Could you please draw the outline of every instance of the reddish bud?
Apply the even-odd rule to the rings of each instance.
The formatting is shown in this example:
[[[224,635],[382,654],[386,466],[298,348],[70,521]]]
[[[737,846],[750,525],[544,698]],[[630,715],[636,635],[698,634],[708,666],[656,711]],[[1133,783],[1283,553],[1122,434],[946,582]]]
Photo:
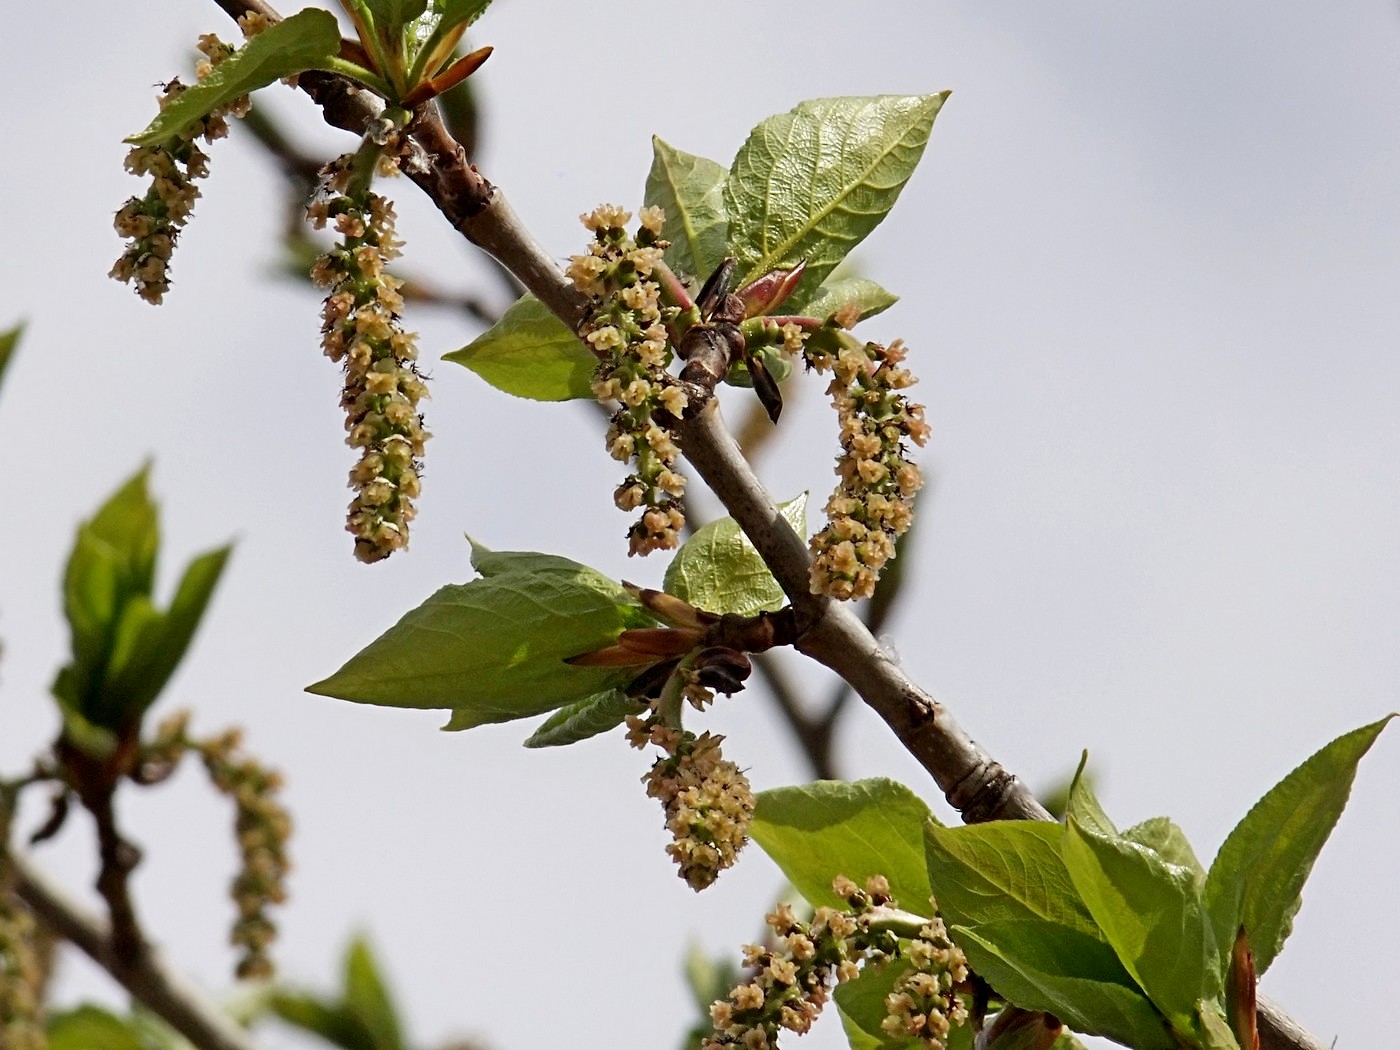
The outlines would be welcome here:
[[[744,303],[746,317],[754,317],[770,313],[788,299],[799,283],[805,270],[806,263],[804,259],[791,269],[779,269],[771,271],[741,288],[735,293]]]

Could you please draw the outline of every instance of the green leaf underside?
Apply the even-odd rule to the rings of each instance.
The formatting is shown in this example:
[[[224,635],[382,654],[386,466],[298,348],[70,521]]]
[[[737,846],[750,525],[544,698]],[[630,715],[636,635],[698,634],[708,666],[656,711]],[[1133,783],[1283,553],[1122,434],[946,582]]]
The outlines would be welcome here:
[[[827,781],[760,792],[749,834],[774,861],[797,891],[813,905],[844,906],[830,888],[837,875],[843,875],[860,884],[875,873],[886,876],[898,905],[909,911],[924,914],[930,895],[922,839],[924,823],[931,818],[927,805],[902,784],[881,777],[852,783]]]
[[[444,355],[443,359],[466,367],[495,388],[518,397],[539,401],[560,401],[593,397],[591,386],[597,360],[568,328],[539,300],[528,293],[511,306],[493,326],[466,346]]]
[[[677,149],[653,135],[653,162],[647,178],[644,201],[647,206],[661,206],[666,213],[661,236],[671,242],[665,253],[667,264],[677,273],[690,274],[702,280],[725,258],[728,224],[723,193],[728,171],[717,162]]]
[[[310,69],[323,68],[339,52],[340,32],[336,18],[328,11],[307,8],[267,28],[218,65],[201,81],[191,86],[166,105],[144,131],[125,140],[139,146],[149,146],[171,137],[211,112],[240,96],[268,85],[281,78]]]
[[[1222,957],[1227,957],[1237,930],[1243,924],[1254,956],[1256,972],[1262,976],[1277,955],[1292,928],[1293,918],[1301,903],[1300,892],[1318,854],[1345,807],[1358,764],[1394,714],[1343,735],[1320,749],[1265,794],[1227,837],[1212,864],[1205,885],[1205,899],[1214,924]]]
[[[1222,975],[1214,935],[1191,870],[1168,864],[1151,851],[1122,839],[1114,839],[1086,830],[1071,820],[1062,845],[1062,854],[1077,891],[1124,966],[1156,1006],[1184,1035],[1192,1031],[1197,1000],[1218,998],[1222,988]]]
[[[725,184],[724,199],[729,218],[729,251],[738,258],[741,282],[806,258],[808,272],[786,308],[797,313],[834,268],[888,213],[921,157],[946,92],[937,95],[815,99],[804,102],[791,111],[760,122],[737,154]]]
[[[998,821],[959,827],[946,827],[932,823],[924,830],[928,875],[941,911],[949,923],[976,927],[991,921],[1039,919],[1062,925],[1097,938],[1099,929],[1078,894],[1059,851],[1064,827],[1047,822]]]
[[[1213,1004],[1202,1003],[1198,1005],[1197,1016],[1201,1041],[1201,1050],[1240,1050],[1240,1046],[1223,1012]]]
[[[898,978],[909,969],[902,961],[880,965],[866,965],[857,979],[839,984],[832,995],[839,1010],[844,1031],[852,1050],[922,1050],[922,1041],[916,1038],[888,1034],[880,1026],[886,1015],[885,1001]],[[969,1024],[952,1029],[947,1040],[947,1050],[972,1050],[973,1036]]]
[[[732,518],[726,517],[709,523],[695,532],[676,553],[665,573],[664,589],[698,608],[711,612],[753,615],[761,611],[777,611],[786,603],[785,595],[751,542]],[[806,539],[806,492],[778,507],[783,518],[800,538]]]
[[[307,688],[311,692],[358,702],[417,709],[450,708],[454,713],[446,728],[459,729],[537,715],[598,692],[626,684],[636,673],[636,668],[582,668],[564,663],[564,659],[610,645],[622,630],[638,621],[637,609],[618,597],[617,584],[578,562],[519,552],[500,554],[475,554],[499,572],[465,584],[444,586],[328,678]]]
[[[950,932],[968,958],[970,967],[1011,1003],[1024,1009],[1050,1012],[1075,1031],[1109,1038],[1139,1050],[1175,1050],[1179,1045],[1169,1031],[1166,1020],[1136,986],[1108,945],[1076,930],[1039,920],[1008,920],[972,929],[956,925]]]
[[[1155,817],[1142,822],[1123,832],[1123,838],[1152,850],[1165,862],[1190,871],[1197,889],[1201,889],[1205,883],[1206,872],[1182,830],[1167,817]]]
[[[562,707],[549,716],[523,744],[531,749],[569,745],[608,732],[622,724],[628,715],[639,713],[646,705],[616,689],[591,695]]]
[[[828,279],[804,305],[803,314],[824,320],[838,310],[854,304],[859,310],[859,318],[863,320],[882,312],[898,302],[898,297],[869,279],[857,277],[834,277]]]

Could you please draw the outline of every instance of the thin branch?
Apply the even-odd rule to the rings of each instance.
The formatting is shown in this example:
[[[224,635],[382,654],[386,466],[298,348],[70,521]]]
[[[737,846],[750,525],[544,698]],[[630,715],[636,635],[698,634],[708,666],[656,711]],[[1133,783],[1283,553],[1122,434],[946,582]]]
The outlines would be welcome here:
[[[258,1050],[252,1038],[196,987],[163,965],[157,952],[150,948],[133,958],[120,951],[114,943],[109,926],[73,900],[22,852],[12,851],[7,855],[16,876],[16,892],[46,927],[80,949],[116,979],[136,999],[202,1050]]]
[[[681,439],[687,458],[750,539],[791,602],[804,629],[797,647],[847,680],[939,784],[951,804],[970,822],[997,818],[1051,819],[1029,790],[969,738],[948,711],[906,677],[849,608],[809,592],[807,547],[785,522],[721,421],[717,403],[713,401],[682,424]],[[431,111],[410,128],[428,160],[427,170],[408,172],[456,229],[495,258],[575,332],[586,315],[587,300],[567,281],[552,258],[535,242],[499,191],[483,178]],[[365,126],[353,114],[372,114],[378,105],[338,76],[307,73],[299,82],[322,106],[329,123],[354,130]],[[1282,1033],[1278,1047],[1309,1048],[1300,1031],[1270,1017],[1262,1030]],[[215,0],[234,16],[248,9],[278,17],[262,0]],[[1272,1008],[1261,1002],[1261,1013],[1273,1014]]]

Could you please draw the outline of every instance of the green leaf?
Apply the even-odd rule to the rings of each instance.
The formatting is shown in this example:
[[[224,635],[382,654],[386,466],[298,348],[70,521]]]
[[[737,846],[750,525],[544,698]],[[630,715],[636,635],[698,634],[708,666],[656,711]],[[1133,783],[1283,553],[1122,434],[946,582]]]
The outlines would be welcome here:
[[[1073,820],[1083,827],[1110,838],[1118,835],[1117,828],[1103,809],[1091,788],[1087,772],[1088,753],[1084,750],[1070,786],[1065,819]]]
[[[84,1005],[76,1008],[51,1015],[46,1024],[49,1050],[147,1050],[136,1031],[122,1018],[104,1009],[91,1005]]]
[[[336,18],[328,11],[309,8],[268,27],[214,68],[204,79],[188,88],[165,106],[144,131],[125,140],[139,146],[153,145],[178,134],[214,110],[243,95],[272,83],[278,79],[310,69],[324,69],[339,52],[340,32]]]
[[[1059,851],[1064,828],[1047,822],[997,821],[958,827],[945,827],[931,822],[925,829],[925,845],[929,880],[941,911],[948,923],[976,927],[988,922],[1018,919],[1040,919],[1067,926],[1087,935],[1098,936],[1098,927],[1077,892]]]
[[[724,199],[729,218],[729,251],[738,258],[741,282],[806,259],[808,272],[789,304],[796,313],[831,271],[888,213],[921,157],[946,92],[937,95],[818,99],[804,102],[791,111],[760,122],[736,156],[725,184]]]
[[[813,905],[845,906],[832,892],[832,881],[841,874],[860,884],[875,873],[887,877],[893,897],[906,909],[921,914],[931,896],[923,853],[923,826],[931,817],[927,805],[902,784],[881,777],[852,783],[823,781],[759,793],[749,834],[774,861],[797,891]]]
[[[726,256],[728,220],[724,199],[724,187],[728,173],[720,163],[674,148],[656,136],[652,136],[653,162],[646,182],[645,205],[662,207],[666,212],[661,236],[672,243],[665,253],[666,261],[674,271],[705,279]]]
[[[786,603],[785,595],[751,542],[732,518],[725,517],[710,523],[695,532],[679,549],[668,567],[664,579],[663,589],[709,612],[753,615],[761,611],[776,611]],[[803,493],[778,507],[780,512],[794,532],[805,539],[807,494]]]
[[[622,630],[636,622],[636,607],[618,597],[615,583],[588,567],[560,558],[553,564],[524,569],[532,555],[516,554],[516,568],[510,568],[511,555],[493,564],[502,571],[466,584],[444,586],[325,680],[308,687],[309,692],[358,702],[417,709],[448,708],[455,710],[447,729],[462,729],[537,715],[590,695],[627,684],[637,671],[633,668],[584,668],[564,663],[567,658],[611,645]]]
[[[344,1006],[347,1012],[354,1016],[371,1036],[375,1050],[403,1050],[403,1042],[397,1012],[376,960],[366,940],[358,936],[350,945],[344,963]]]
[[[6,371],[23,330],[24,325],[18,325],[6,331],[0,331],[0,387],[3,387],[3,382]]]
[[[1123,838],[1148,848],[1168,863],[1191,871],[1197,890],[1204,886],[1206,873],[1180,827],[1166,817],[1149,818],[1123,832]]]
[[[1111,838],[1084,828],[1071,817],[1062,846],[1062,856],[1081,897],[1124,966],[1156,1006],[1184,1036],[1193,1032],[1196,1003],[1218,997],[1223,988],[1221,961],[1217,955],[1214,934],[1192,871],[1168,863],[1146,848],[1120,838]]]
[[[1210,868],[1204,892],[1223,955],[1226,959],[1238,928],[1243,924],[1254,956],[1256,972],[1262,976],[1283,946],[1301,902],[1300,893],[1317,856],[1345,807],[1358,763],[1394,714],[1337,738],[1302,763],[1260,799],[1226,839]]]
[[[1050,1012],[1074,1030],[1091,1035],[1100,1035],[1140,1050],[1176,1050],[1180,1045],[1172,1035],[1164,1017],[1140,991],[1107,944],[1071,928],[1038,920],[1012,920],[987,924],[974,930],[956,925],[950,932],[967,957],[971,968],[1008,1001],[1025,1010]]]
[[[622,724],[628,715],[636,714],[644,709],[645,704],[616,689],[587,696],[558,709],[528,737],[524,744],[529,749],[569,745],[608,732]]]
[[[1200,1003],[1197,1010],[1197,1020],[1201,1036],[1200,1043],[1201,1050],[1240,1050],[1240,1045],[1224,1015],[1215,1004]]]
[[[895,983],[909,968],[903,961],[885,964],[864,966],[858,978],[837,985],[833,997],[840,1012],[842,1025],[852,1050],[922,1050],[923,1041],[914,1037],[890,1035],[880,1026],[887,1015],[885,1002]],[[964,1025],[951,1030],[946,1043],[947,1050],[972,1050],[973,1040],[970,1026]]]
[[[829,278],[804,305],[803,314],[825,320],[837,311],[852,305],[859,309],[859,318],[863,320],[882,312],[897,302],[899,298],[873,281],[859,277]]]
[[[378,1050],[373,1038],[358,1018],[353,1016],[340,1004],[330,1003],[312,995],[277,992],[270,999],[271,1010],[282,1020],[290,1025],[316,1035],[325,1041],[344,1050]]]
[[[444,355],[443,359],[466,367],[497,389],[522,398],[539,401],[559,401],[593,397],[591,386],[597,360],[567,327],[535,297],[527,294],[510,307],[496,324],[463,348]]]

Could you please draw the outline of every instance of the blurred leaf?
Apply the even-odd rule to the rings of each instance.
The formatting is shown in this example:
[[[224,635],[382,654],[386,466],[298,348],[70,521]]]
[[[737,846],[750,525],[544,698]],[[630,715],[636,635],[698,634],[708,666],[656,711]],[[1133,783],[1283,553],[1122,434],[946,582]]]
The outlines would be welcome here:
[[[732,518],[726,517],[712,522],[697,530],[679,549],[666,570],[663,588],[698,608],[711,612],[753,615],[761,611],[777,611],[786,603],[785,595],[751,542]],[[799,537],[806,539],[806,492],[778,507],[783,517]]]
[[[1283,946],[1301,902],[1300,893],[1317,856],[1345,807],[1359,762],[1394,715],[1385,718],[1338,737],[1301,764],[1261,798],[1225,840],[1209,870],[1204,892],[1222,957],[1228,958],[1238,928],[1244,926],[1253,952],[1256,972],[1262,976]]]
[[[769,855],[800,894],[813,905],[846,906],[832,891],[832,881],[841,874],[862,885],[873,874],[887,877],[892,894],[903,908],[921,914],[927,908],[930,894],[923,844],[923,826],[932,817],[926,804],[903,785],[883,777],[851,783],[827,781],[760,792],[750,830],[751,838]]]
[[[553,313],[532,295],[525,295],[508,309],[498,322],[463,348],[444,355],[443,359],[466,367],[494,387],[515,396],[538,401],[560,401],[593,397],[591,383],[598,360]]]
[[[616,689],[588,696],[558,709],[527,738],[523,745],[529,748],[540,748],[569,745],[608,732],[622,724],[628,715],[637,714],[645,708],[645,704]]]
[[[1062,856],[1081,898],[1126,969],[1151,1000],[1183,1035],[1192,1034],[1197,1001],[1217,999],[1223,991],[1222,970],[1214,935],[1191,870],[1169,864],[1149,850],[1119,838],[1112,838],[1082,827],[1071,817],[1062,846]]]
[[[324,69],[339,52],[340,30],[334,15],[327,11],[308,8],[268,27],[211,70],[208,75],[165,105],[144,131],[125,140],[139,146],[151,146],[176,135],[214,110],[243,95],[272,83],[278,79],[310,69]]]
[[[1139,1050],[1179,1050],[1164,1018],[1131,979],[1108,944],[1072,928],[1040,920],[1009,920],[985,924],[974,930],[956,925],[950,932],[967,957],[970,967],[1010,1003],[1025,1010],[1050,1012],[1076,1031],[1109,1038]]]
[[[92,1005],[82,1006],[50,1015],[47,1021],[48,1050],[149,1050],[126,1020],[102,1008]]]
[[[325,680],[308,687],[309,692],[365,703],[418,709],[451,708],[454,712],[447,729],[461,729],[536,715],[631,681],[636,669],[573,667],[563,660],[610,645],[639,615],[630,598],[619,598],[616,583],[587,567],[562,558],[545,565],[529,561],[548,556],[514,552],[495,563],[501,571],[463,585],[444,586]]]
[[[825,320],[838,310],[854,305],[859,309],[859,318],[863,320],[882,312],[899,301],[899,297],[889,292],[874,281],[858,277],[836,277],[827,280],[806,303],[802,311],[805,315]]]
[[[924,831],[929,882],[947,923],[976,928],[987,922],[1024,919],[1046,920],[1097,938],[1099,929],[1079,895],[1059,853],[1064,827],[1046,822],[1018,821],[997,821],[957,827],[945,827],[931,822]]]
[[[725,184],[724,201],[729,219],[729,253],[738,257],[741,284],[773,269],[807,261],[807,273],[789,305],[797,313],[834,268],[888,213],[921,157],[946,92],[937,95],[815,99],[804,102],[788,113],[773,116],[759,124],[736,156]]]
[[[10,329],[0,332],[0,388],[4,387],[3,382],[6,371],[23,330],[24,325],[18,325]]]
[[[277,993],[271,997],[271,1008],[278,1017],[288,1024],[318,1036],[327,1042],[344,1050],[379,1050],[372,1036],[357,1017],[350,1014],[342,1004],[305,994]]]
[[[723,193],[728,172],[723,166],[711,160],[684,152],[653,135],[653,162],[646,182],[645,205],[662,207],[666,213],[661,236],[672,243],[666,251],[667,262],[674,271],[704,279],[725,259],[728,222]]]
[[[346,1010],[357,1018],[371,1036],[375,1050],[404,1050],[397,1012],[368,942],[363,937],[357,937],[351,944],[345,958],[344,981],[344,1005]]]

